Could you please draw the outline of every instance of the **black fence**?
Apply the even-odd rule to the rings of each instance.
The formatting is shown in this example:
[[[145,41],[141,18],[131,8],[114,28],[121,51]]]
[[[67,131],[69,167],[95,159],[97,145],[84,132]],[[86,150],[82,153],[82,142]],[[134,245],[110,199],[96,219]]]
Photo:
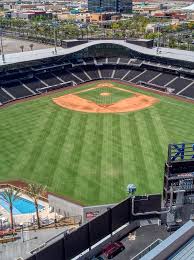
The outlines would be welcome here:
[[[161,197],[160,193],[155,195],[143,196],[136,196],[133,200],[132,198],[128,198],[115,206],[114,208],[109,208],[106,212],[87,223],[79,228],[73,232],[69,234],[65,234],[63,238],[46,247],[29,258],[29,260],[68,260],[80,254],[86,250],[89,249],[98,242],[115,231],[122,226],[128,223],[131,223],[136,220],[143,219],[147,219],[153,217],[157,217],[161,215],[154,213],[161,211]],[[140,213],[140,215],[136,214]]]

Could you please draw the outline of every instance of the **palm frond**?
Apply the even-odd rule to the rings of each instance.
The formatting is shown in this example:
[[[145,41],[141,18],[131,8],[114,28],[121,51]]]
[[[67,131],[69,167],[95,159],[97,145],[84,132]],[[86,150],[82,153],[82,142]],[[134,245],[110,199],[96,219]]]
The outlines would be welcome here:
[[[11,187],[6,189],[1,193],[1,197],[9,204],[11,204],[21,196],[20,191],[21,190],[17,189]]]
[[[36,199],[37,199],[43,195],[46,190],[46,186],[40,185],[42,184],[30,183],[27,188],[28,195],[33,198]]]

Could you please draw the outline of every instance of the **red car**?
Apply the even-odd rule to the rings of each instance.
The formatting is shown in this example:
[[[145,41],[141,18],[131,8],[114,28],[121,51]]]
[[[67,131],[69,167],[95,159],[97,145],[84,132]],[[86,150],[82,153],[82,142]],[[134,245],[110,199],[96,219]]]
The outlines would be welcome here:
[[[109,244],[108,245],[104,247],[103,252],[104,255],[109,259],[111,259],[126,248],[124,246],[119,240],[118,242],[116,242]]]

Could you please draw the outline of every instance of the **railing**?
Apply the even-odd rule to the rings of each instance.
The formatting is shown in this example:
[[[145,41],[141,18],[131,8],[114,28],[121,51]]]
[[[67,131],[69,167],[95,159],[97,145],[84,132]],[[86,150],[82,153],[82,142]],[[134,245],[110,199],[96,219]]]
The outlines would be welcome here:
[[[166,87],[154,84],[145,82],[143,81],[138,81],[138,85],[139,84],[146,87],[153,88],[156,90],[166,92],[167,90],[167,88]]]
[[[158,239],[152,243],[144,249],[131,259],[132,260],[138,260],[140,259],[150,251],[162,242],[162,240],[160,239]]]
[[[61,84],[56,84],[54,85],[41,88],[37,88],[36,91],[40,93],[46,92],[50,90],[53,90],[65,87],[71,86],[73,85],[72,81],[67,81],[69,82],[59,83]]]

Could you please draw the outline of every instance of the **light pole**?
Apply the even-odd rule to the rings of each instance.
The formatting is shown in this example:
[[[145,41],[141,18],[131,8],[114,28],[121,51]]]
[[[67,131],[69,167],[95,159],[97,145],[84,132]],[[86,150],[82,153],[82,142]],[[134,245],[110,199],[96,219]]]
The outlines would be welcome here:
[[[0,33],[0,38],[1,50],[1,54],[3,63],[5,63],[5,59],[3,47],[3,34],[2,27]]]
[[[54,31],[54,50],[55,48],[54,53],[57,54],[57,42],[56,29],[58,25],[58,22],[57,21],[53,21],[52,23]]]
[[[158,38],[157,45],[157,54],[159,54],[160,40],[160,25],[158,22],[157,27]]]
[[[23,223],[20,223],[21,231],[22,241],[25,242],[24,240],[24,236]]]
[[[0,220],[0,230],[4,229],[3,228],[3,217],[1,217]]]

